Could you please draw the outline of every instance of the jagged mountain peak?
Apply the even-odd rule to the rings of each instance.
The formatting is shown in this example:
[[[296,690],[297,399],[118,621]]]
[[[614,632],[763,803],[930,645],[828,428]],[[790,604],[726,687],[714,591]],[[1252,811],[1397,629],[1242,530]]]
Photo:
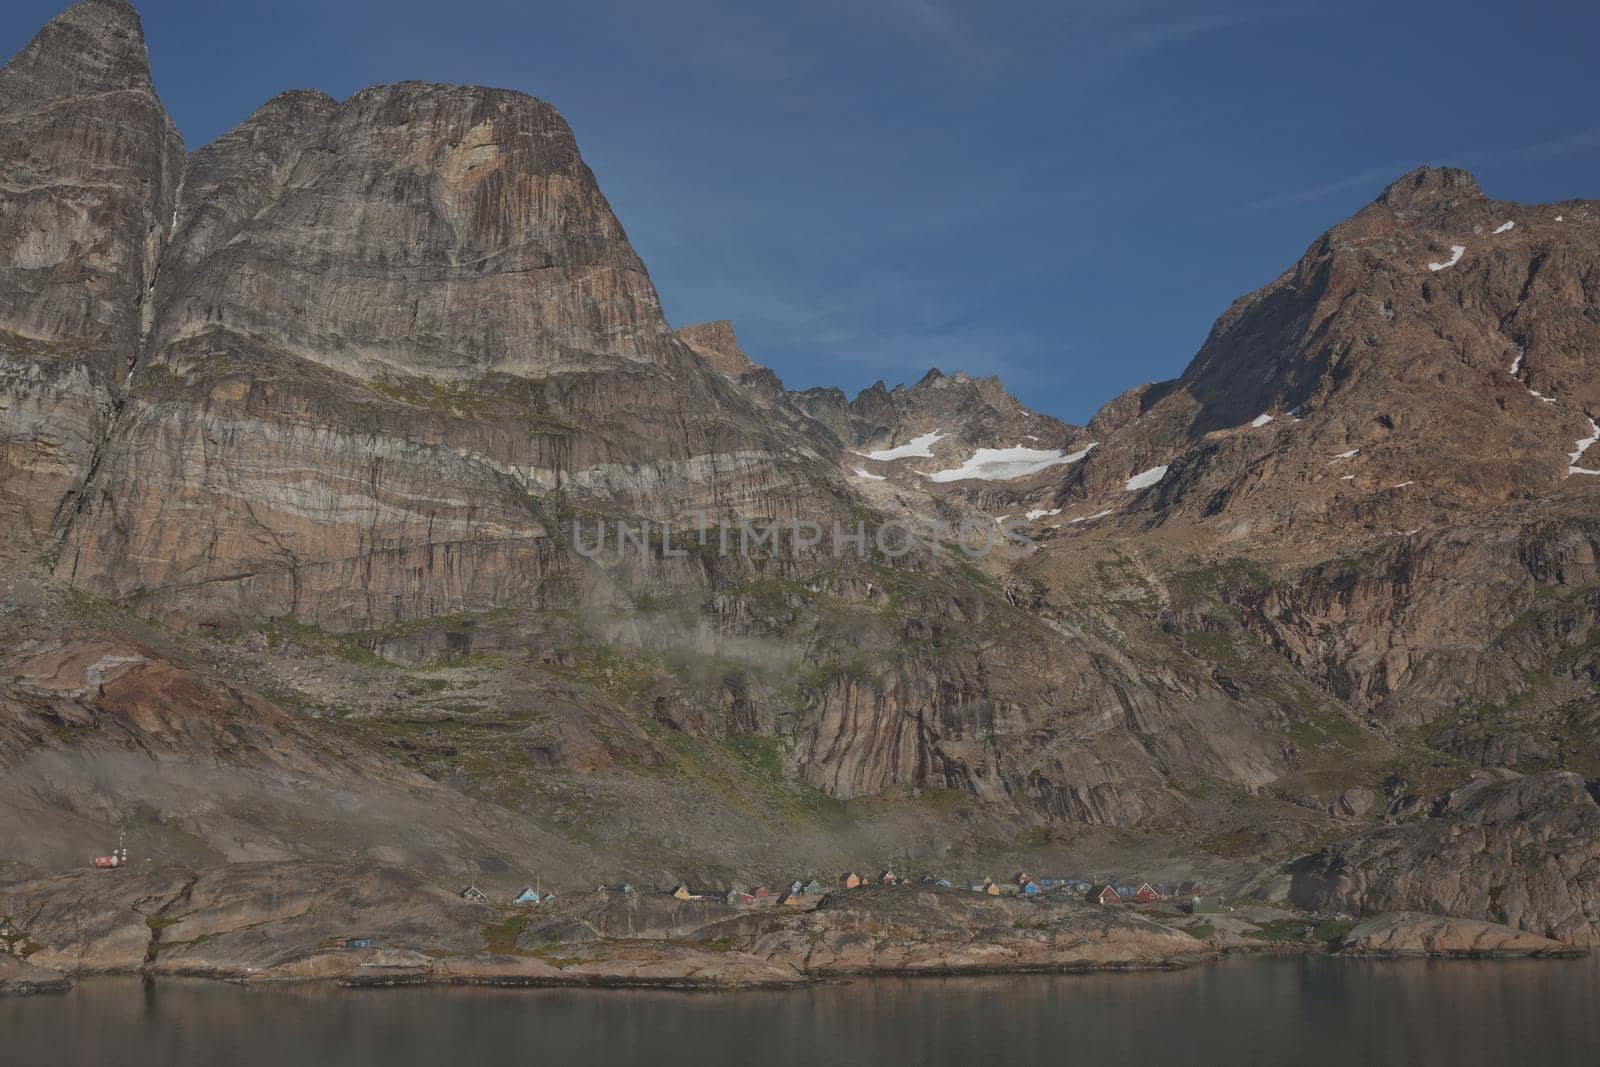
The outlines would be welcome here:
[[[121,0],[81,0],[48,22],[25,48],[18,52],[0,73],[7,104],[11,107],[28,107],[67,95],[134,90],[153,94],[148,56],[141,21],[136,9]]]
[[[1397,180],[1373,203],[1320,237],[1276,280],[1236,301],[1220,318],[1180,378],[1132,390],[1106,406],[1089,424],[1101,445],[1066,484],[1060,503],[1084,515],[1126,511],[1202,537],[1272,533],[1274,549],[1296,547],[1277,535],[1290,528],[1307,531],[1297,550],[1312,554],[1338,549],[1345,539],[1404,532],[1439,518],[1441,508],[1471,508],[1579,494],[1590,484],[1570,470],[1600,406],[1600,325],[1600,252],[1593,204],[1519,205],[1490,199],[1465,170],[1423,167]]]
[[[1396,211],[1407,211],[1446,205],[1459,201],[1484,199],[1484,194],[1474,176],[1466,170],[1452,167],[1435,167],[1421,166],[1392,182],[1377,199],[1376,203]]]
[[[675,334],[715,370],[728,377],[736,378],[759,368],[741,348],[731,322],[724,319],[679,328]]]

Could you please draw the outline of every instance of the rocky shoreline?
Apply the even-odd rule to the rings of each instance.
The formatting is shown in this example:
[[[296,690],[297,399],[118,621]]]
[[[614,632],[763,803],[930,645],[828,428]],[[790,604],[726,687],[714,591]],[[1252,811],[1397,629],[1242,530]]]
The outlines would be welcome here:
[[[93,975],[199,978],[254,984],[324,982],[366,988],[424,985],[547,986],[705,990],[778,989],[871,976],[944,976],[1175,969],[1242,952],[1329,952],[1365,958],[1454,957],[1494,958],[1580,956],[1585,948],[1486,922],[1409,913],[1380,915],[1354,924],[1324,923],[1270,908],[1246,907],[1222,916],[1144,915],[1130,907],[1103,907],[1072,898],[1026,899],[920,886],[872,887],[827,893],[813,909],[744,908],[653,893],[601,891],[564,896],[536,908],[516,909],[463,900],[406,870],[315,864],[239,864],[204,870],[77,872],[0,888],[0,994],[65,992],[74,978]]]

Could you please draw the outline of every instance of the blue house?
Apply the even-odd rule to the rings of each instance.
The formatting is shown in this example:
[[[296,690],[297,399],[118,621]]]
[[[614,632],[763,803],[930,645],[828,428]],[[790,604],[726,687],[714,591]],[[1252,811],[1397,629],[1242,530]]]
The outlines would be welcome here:
[[[512,905],[537,905],[544,899],[534,887],[525,887],[512,901]]]
[[[1026,896],[1030,896],[1037,895],[1040,891],[1039,886],[1031,880],[1022,884],[1019,888],[1020,893]]]

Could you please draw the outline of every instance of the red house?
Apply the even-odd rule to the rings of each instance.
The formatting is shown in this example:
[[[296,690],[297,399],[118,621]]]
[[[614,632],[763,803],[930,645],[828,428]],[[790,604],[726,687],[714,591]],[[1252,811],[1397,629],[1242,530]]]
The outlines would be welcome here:
[[[1086,895],[1086,901],[1093,903],[1098,903],[1103,905],[1118,904],[1122,902],[1121,898],[1114,887],[1108,884],[1098,884],[1090,887]]]
[[[1145,904],[1160,902],[1164,897],[1148,883],[1142,883],[1136,891],[1134,897],[1135,902]]]

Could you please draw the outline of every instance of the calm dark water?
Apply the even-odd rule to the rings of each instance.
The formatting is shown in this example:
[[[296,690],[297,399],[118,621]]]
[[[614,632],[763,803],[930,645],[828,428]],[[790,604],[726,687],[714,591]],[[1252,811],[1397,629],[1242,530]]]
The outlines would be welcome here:
[[[763,1067],[906,1064],[923,1067],[1082,1062],[1104,1067],[1162,1064],[1360,1065],[1593,1064],[1600,1061],[1600,965],[1592,961],[1379,963],[1286,959],[1236,960],[1174,973],[962,979],[872,980],[795,992],[720,994],[614,991],[433,989],[356,991],[328,988],[248,989],[208,983],[144,984],[135,979],[86,981],[66,997],[0,1000],[0,1065],[173,1065],[379,1065],[395,1067],[518,1064],[628,1064]]]

